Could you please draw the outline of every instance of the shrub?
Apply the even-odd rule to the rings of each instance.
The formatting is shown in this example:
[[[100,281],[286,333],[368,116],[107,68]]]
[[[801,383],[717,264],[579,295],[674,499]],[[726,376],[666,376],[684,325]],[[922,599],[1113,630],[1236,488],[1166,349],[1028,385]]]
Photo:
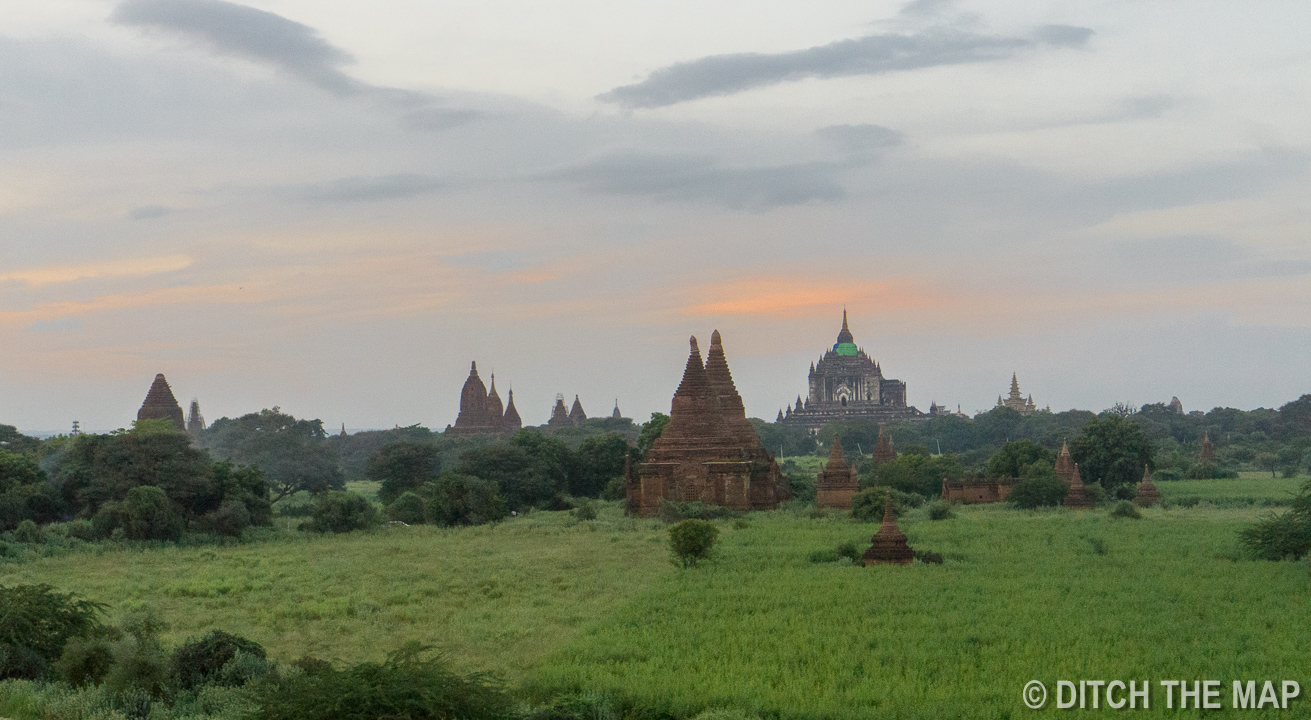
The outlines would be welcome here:
[[[252,525],[250,512],[245,504],[237,500],[227,500],[222,503],[219,508],[205,515],[201,520],[201,529],[222,536],[239,537],[244,530]]]
[[[227,687],[239,687],[268,676],[275,672],[275,666],[265,659],[262,654],[254,654],[238,650],[230,661],[225,664],[214,678],[212,684]]]
[[[122,503],[118,505],[121,526],[127,539],[136,540],[176,540],[182,535],[182,519],[175,513],[165,492],[157,486],[141,485],[128,490]]]
[[[378,513],[375,507],[365,498],[359,494],[347,491],[330,491],[321,495],[315,503],[312,518],[301,527],[317,532],[344,533],[373,527],[378,521]]]
[[[929,519],[933,521],[947,520],[956,517],[949,503],[938,501],[929,505],[928,512]]]
[[[1279,515],[1266,518],[1240,532],[1240,539],[1248,554],[1256,558],[1269,560],[1298,559],[1311,553],[1311,482],[1305,484],[1298,495],[1293,500],[1289,510]]]
[[[423,499],[413,492],[406,491],[399,496],[387,508],[387,515],[390,520],[411,525],[423,524],[425,520],[425,505]]]
[[[1142,517],[1137,507],[1131,502],[1127,500],[1120,500],[1112,509],[1108,515],[1113,518],[1120,518],[1139,519]]]
[[[860,491],[852,499],[852,518],[866,522],[877,522],[882,520],[886,498],[891,494],[893,512],[898,517],[907,509],[918,507],[924,503],[923,497],[914,493],[907,493],[879,486],[875,486]]]
[[[57,675],[66,682],[76,687],[101,684],[113,666],[113,653],[110,641],[104,634],[94,637],[77,637],[69,639],[61,656],[54,666]]]
[[[81,599],[77,595],[57,593],[48,585],[19,585],[10,587],[0,587],[0,680],[9,678],[36,679],[46,675],[51,665],[62,655],[66,643],[72,638],[85,635],[99,627],[98,616],[105,606]]]
[[[1011,491],[1007,498],[1008,502],[1018,508],[1025,509],[1032,509],[1045,506],[1060,506],[1068,490],[1068,484],[1053,474],[1048,475],[1044,474],[1032,476],[1022,479],[1012,487]]]
[[[412,644],[389,656],[384,663],[364,663],[339,670],[322,663],[307,664],[303,671],[258,684],[253,698],[263,720],[376,720],[380,718],[406,718],[410,720],[489,720],[512,717],[512,702],[489,677],[479,674],[460,676],[450,671],[439,658],[426,657],[425,648]]]
[[[65,534],[69,537],[88,542],[96,540],[97,536],[93,523],[85,519],[75,519],[65,524]]]
[[[189,689],[216,681],[220,673],[239,653],[261,660],[265,659],[265,651],[257,642],[215,629],[199,640],[185,643],[174,650],[170,659],[171,674],[180,688]]]
[[[479,525],[500,520],[507,515],[507,508],[496,483],[479,478],[448,471],[441,473],[435,481],[424,485],[420,492],[426,501],[426,517],[429,521],[442,526]]]
[[[152,610],[129,612],[120,622],[124,635],[110,646],[114,661],[105,679],[105,686],[120,696],[142,696],[147,699],[162,697],[169,683],[169,659],[158,638],[159,633],[167,627]]]
[[[1085,486],[1085,491],[1089,501],[1096,505],[1102,504],[1107,498],[1107,493],[1101,484],[1095,482]]]
[[[378,494],[381,501],[386,505],[390,505],[405,492],[416,490],[436,476],[440,463],[438,448],[434,444],[406,441],[399,441],[384,446],[371,456],[367,464],[366,477],[381,484]]]
[[[718,535],[718,529],[711,522],[695,519],[688,519],[669,526],[669,541],[673,562],[685,568],[697,566],[698,561],[709,558]]]
[[[925,550],[915,550],[913,553],[915,559],[926,564],[943,564],[944,560],[943,556],[938,553]]]
[[[853,563],[860,563],[863,559],[863,552],[853,541],[846,541],[836,546],[836,554],[840,557],[845,557],[851,559]]]
[[[576,509],[573,514],[580,521],[589,521],[597,519],[598,513],[593,503],[589,501],[585,501],[581,506]]]
[[[30,544],[41,544],[45,542],[45,536],[43,530],[30,519],[26,519],[19,523],[13,532],[15,541]]]
[[[626,481],[622,476],[609,481],[606,486],[601,495],[602,499],[613,501],[624,500],[627,496],[627,485]]]

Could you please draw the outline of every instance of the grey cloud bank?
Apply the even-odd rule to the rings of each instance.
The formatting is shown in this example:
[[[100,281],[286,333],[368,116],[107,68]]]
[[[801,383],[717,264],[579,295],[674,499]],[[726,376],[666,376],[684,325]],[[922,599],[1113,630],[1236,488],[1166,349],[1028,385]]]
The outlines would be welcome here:
[[[711,56],[658,69],[640,83],[618,87],[598,96],[600,100],[630,108],[657,108],[700,98],[728,95],[754,88],[808,78],[830,78],[887,73],[939,66],[995,61],[1010,58],[1041,45],[1072,47],[1084,45],[1093,33],[1091,29],[1060,25],[1050,25],[1037,28],[1033,38],[994,36],[943,28],[927,30],[916,34],[884,34],[844,40],[802,50],[777,54],[745,53]]]
[[[340,93],[357,92],[359,85],[340,70],[341,66],[354,62],[350,54],[329,44],[312,28],[273,13],[221,0],[126,0],[114,9],[111,19],[120,24],[161,29],[201,41],[218,52],[272,65],[325,89]]]

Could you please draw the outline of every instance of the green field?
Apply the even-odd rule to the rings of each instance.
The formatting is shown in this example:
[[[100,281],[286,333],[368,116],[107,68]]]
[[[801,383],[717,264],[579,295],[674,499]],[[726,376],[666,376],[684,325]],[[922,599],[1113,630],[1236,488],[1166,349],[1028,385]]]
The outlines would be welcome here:
[[[1297,679],[1311,693],[1311,581],[1306,564],[1237,560],[1236,531],[1269,510],[1261,507],[1196,507],[1145,510],[1141,520],[1111,519],[1106,510],[1024,512],[1001,506],[960,507],[954,519],[930,523],[924,509],[910,511],[901,522],[914,547],[943,553],[945,564],[865,568],[809,561],[810,554],[849,539],[864,545],[877,527],[800,510],[753,514],[747,524],[723,520],[716,561],[684,572],[669,564],[662,522],[624,518],[617,504],[604,504],[599,520],[579,523],[568,513],[536,513],[482,528],[389,527],[373,533],[324,538],[299,535],[265,544],[77,554],[0,565],[0,583],[45,582],[124,608],[152,604],[171,625],[171,642],[220,627],[258,640],[283,661],[307,654],[346,661],[377,659],[413,638],[438,646],[462,670],[491,669],[525,689],[603,691],[679,715],[721,706],[769,716],[889,717],[1010,717],[1028,714],[1019,694],[1026,681],[1068,679],[1220,679],[1228,693],[1230,679]],[[1302,481],[1264,479],[1161,483],[1165,497],[1203,497],[1213,504],[1240,497],[1274,497]],[[1285,717],[1311,717],[1305,697]]]

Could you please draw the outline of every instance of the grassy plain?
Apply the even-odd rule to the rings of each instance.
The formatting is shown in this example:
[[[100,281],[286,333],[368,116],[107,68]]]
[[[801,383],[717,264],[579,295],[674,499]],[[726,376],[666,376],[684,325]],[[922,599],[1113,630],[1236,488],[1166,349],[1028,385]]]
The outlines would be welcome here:
[[[619,504],[604,504],[599,520],[579,523],[566,513],[535,513],[483,529],[392,528],[370,534],[289,539],[231,547],[131,550],[47,558],[0,566],[0,583],[47,582],[123,608],[151,603],[169,620],[174,641],[218,627],[257,639],[282,660],[309,654],[346,660],[378,659],[411,638],[441,646],[461,669],[495,669],[520,688],[602,690],[678,714],[721,706],[775,716],[884,717],[1011,717],[1028,714],[1020,695],[1024,682],[1037,678],[1053,688],[1057,679],[1220,679],[1295,680],[1311,693],[1311,581],[1305,564],[1237,560],[1236,531],[1268,510],[1250,506],[1149,508],[1140,520],[1111,519],[1105,511],[1017,511],[1004,506],[961,507],[954,519],[930,523],[923,508],[909,512],[901,522],[913,546],[944,554],[945,564],[863,568],[809,561],[809,554],[848,540],[864,545],[876,527],[833,516],[812,519],[805,511],[754,514],[746,524],[722,520],[717,559],[704,567],[682,572],[669,565],[662,523],[621,517]],[[1180,494],[1161,483],[1167,497],[1199,496],[1209,501],[1283,493],[1285,486],[1244,479],[1193,482]],[[1305,698],[1283,717],[1311,717]],[[1154,714],[1171,714],[1154,694]]]

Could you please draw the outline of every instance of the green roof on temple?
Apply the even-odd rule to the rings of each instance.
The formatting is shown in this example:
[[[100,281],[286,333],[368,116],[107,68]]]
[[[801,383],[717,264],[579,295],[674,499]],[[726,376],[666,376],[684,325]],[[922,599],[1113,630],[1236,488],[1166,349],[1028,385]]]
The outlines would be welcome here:
[[[847,356],[854,356],[858,354],[857,346],[853,343],[839,343],[834,346],[835,351],[838,355]]]

